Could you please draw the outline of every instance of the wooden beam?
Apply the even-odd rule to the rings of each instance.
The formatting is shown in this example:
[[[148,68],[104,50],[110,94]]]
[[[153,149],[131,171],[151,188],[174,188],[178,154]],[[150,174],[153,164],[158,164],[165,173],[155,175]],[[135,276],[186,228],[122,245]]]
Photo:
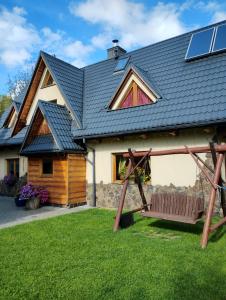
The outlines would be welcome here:
[[[194,153],[194,156],[198,158],[197,159],[201,162],[202,162],[202,163],[210,172],[214,174],[214,172],[215,172],[213,168],[212,168],[201,158],[199,158],[201,157],[197,155],[199,154]]]
[[[217,189],[213,187],[212,187],[210,195],[209,204],[208,206],[207,213],[204,226],[203,231],[201,242],[202,249],[206,247],[208,242],[208,238],[210,231],[211,220],[212,218],[215,201]],[[222,153],[220,153],[217,159],[217,161],[215,171],[214,179],[213,181],[214,185],[217,185],[218,184],[221,172],[221,169],[224,156]]]
[[[209,175],[202,165],[200,163],[198,159],[188,148],[188,147],[185,146],[186,149],[188,149],[188,151],[191,156],[201,171],[212,186],[215,189],[217,189],[217,187],[214,183],[212,178]]]
[[[149,156],[162,156],[166,155],[183,154],[189,154],[188,150],[184,148],[178,148],[176,149],[159,150],[155,150],[150,153]],[[207,153],[211,152],[210,147],[208,146],[204,146],[202,147],[188,147],[188,148],[193,154],[196,153]],[[221,144],[223,145],[219,145],[215,146],[216,153],[217,152],[226,152],[226,144]],[[140,152],[135,152],[133,153],[134,157],[141,157],[147,154],[149,152],[147,151],[138,151]],[[129,153],[124,153],[123,156],[128,158],[129,157]]]
[[[220,189],[221,206],[222,207],[224,218],[226,215],[226,199],[225,194],[223,189]],[[215,150],[215,146],[213,142],[208,143],[210,144],[211,153],[214,166],[214,167],[216,166],[217,158],[216,152]],[[219,181],[219,185],[221,186],[223,185],[223,181],[221,175],[220,176]]]
[[[226,223],[226,217],[224,217],[224,218],[219,221],[219,222],[215,224],[210,227],[210,232],[212,232],[218,228]]]
[[[123,185],[122,191],[121,194],[118,208],[116,218],[115,217],[114,229],[112,230],[117,231],[119,229],[120,219],[122,214],[125,198],[127,189],[129,182],[128,175],[130,172],[132,168],[132,164],[131,160],[129,160],[129,164],[127,169],[126,176],[127,178]]]
[[[131,149],[128,149],[128,151],[130,155],[130,159],[132,163],[132,165],[134,169],[134,171],[136,182],[138,186],[139,191],[145,211],[148,211],[148,207],[145,195],[143,189],[140,178],[137,171],[136,166],[135,159],[134,161],[133,153]]]
[[[147,154],[141,158],[141,160],[133,167],[129,173],[125,178],[123,182],[129,178],[129,177],[134,171],[144,160],[144,159],[148,157],[148,155],[152,150],[151,148],[148,153],[147,151]]]

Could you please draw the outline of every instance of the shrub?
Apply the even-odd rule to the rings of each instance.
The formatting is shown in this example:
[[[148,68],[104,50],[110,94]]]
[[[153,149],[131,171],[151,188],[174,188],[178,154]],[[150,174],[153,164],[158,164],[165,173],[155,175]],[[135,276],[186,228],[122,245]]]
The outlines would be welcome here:
[[[12,174],[5,176],[3,180],[5,184],[6,185],[11,187],[15,185],[17,181],[17,177]]]

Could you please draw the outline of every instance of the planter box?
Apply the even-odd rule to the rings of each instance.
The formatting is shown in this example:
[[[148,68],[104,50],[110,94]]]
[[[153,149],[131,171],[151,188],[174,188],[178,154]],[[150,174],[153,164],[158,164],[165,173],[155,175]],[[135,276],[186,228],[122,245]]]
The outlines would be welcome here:
[[[26,209],[31,210],[32,210],[40,208],[40,199],[36,197],[35,198],[27,199],[26,202],[26,206],[25,204]]]

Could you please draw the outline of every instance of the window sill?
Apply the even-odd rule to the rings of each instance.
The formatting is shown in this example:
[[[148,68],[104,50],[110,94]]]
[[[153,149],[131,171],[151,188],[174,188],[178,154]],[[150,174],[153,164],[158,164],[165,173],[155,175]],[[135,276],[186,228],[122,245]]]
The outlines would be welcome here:
[[[44,178],[52,178],[53,176],[53,174],[41,174],[41,177]]]

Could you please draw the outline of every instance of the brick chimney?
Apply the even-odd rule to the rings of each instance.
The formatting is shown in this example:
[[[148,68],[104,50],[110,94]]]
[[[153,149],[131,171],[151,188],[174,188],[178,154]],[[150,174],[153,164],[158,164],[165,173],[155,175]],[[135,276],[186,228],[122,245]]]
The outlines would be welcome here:
[[[110,59],[114,58],[116,59],[120,56],[126,53],[127,51],[118,45],[118,41],[119,42],[117,39],[113,39],[115,40],[112,40],[112,42],[114,46],[108,49],[107,50],[107,58]]]

